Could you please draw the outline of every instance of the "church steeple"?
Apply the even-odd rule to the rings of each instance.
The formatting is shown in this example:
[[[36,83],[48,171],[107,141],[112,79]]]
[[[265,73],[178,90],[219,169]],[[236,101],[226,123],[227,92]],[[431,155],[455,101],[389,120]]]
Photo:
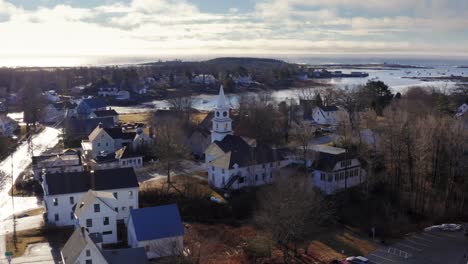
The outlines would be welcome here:
[[[213,125],[212,129],[211,140],[212,142],[216,141],[220,141],[227,135],[232,135],[232,120],[229,115],[230,115],[229,111],[230,109],[227,104],[226,99],[224,93],[223,86],[221,85],[217,101],[216,107],[214,111],[214,117],[212,120],[212,125]]]
[[[217,108],[221,108],[222,109],[227,108],[226,100],[225,98],[223,86],[222,84],[220,87],[220,89],[217,101]]]

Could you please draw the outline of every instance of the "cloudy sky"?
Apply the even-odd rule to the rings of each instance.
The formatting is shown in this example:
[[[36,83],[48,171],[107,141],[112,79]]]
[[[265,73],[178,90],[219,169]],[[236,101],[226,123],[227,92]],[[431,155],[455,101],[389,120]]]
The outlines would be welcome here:
[[[31,56],[130,55],[186,54],[329,54],[327,53],[406,54],[468,55],[468,0],[179,0],[70,0],[66,1],[50,0],[0,0],[0,56]]]

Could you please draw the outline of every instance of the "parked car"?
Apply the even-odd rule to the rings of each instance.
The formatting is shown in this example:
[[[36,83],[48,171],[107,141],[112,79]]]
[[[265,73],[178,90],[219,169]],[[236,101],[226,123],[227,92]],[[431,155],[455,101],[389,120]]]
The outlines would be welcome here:
[[[352,256],[347,258],[346,257],[346,261],[348,261],[350,263],[356,264],[360,264],[369,263],[369,260],[366,258],[362,256]]]
[[[443,231],[452,231],[450,232],[458,231],[462,229],[462,226],[458,224],[442,224],[440,225],[436,225],[428,227],[423,230],[427,231],[425,232],[430,231],[438,230]]]
[[[334,127],[330,126],[328,127],[322,127],[321,130],[323,132],[334,132],[336,129]]]

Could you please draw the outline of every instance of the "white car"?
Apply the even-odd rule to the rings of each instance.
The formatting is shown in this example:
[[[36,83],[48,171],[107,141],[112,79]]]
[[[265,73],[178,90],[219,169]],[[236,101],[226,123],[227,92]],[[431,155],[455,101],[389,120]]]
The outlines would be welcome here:
[[[462,226],[458,224],[442,224],[440,225],[436,225],[428,227],[424,229],[426,232],[436,230],[445,231],[449,231],[453,232],[454,231],[458,231],[462,229]]]
[[[369,263],[369,260],[366,258],[362,256],[356,256],[358,257],[352,256],[351,257],[347,257],[346,260],[347,261],[354,264],[354,263],[358,264]]]

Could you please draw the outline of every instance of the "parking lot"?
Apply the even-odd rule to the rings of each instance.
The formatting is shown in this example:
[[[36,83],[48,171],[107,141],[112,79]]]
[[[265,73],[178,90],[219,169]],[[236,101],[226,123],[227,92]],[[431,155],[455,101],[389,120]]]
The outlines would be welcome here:
[[[423,263],[436,264],[468,264],[468,259],[464,258],[464,254],[468,255],[468,237],[464,236],[463,232],[430,231],[428,232],[423,232],[411,235],[406,238],[388,246],[383,246],[367,256],[371,263],[380,264],[393,264],[398,263],[419,264]]]

